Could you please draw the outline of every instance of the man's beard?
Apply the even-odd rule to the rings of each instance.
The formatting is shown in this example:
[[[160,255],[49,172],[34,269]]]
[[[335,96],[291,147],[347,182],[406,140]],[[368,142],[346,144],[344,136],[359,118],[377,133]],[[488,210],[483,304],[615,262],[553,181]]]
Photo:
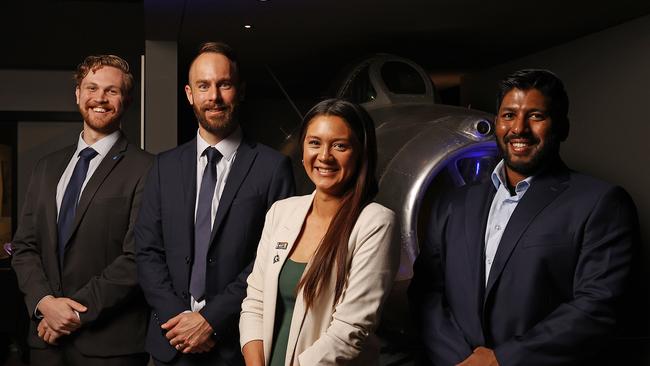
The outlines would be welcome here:
[[[114,112],[114,108],[108,104],[92,104],[88,103],[84,106],[79,105],[79,111],[86,125],[93,130],[103,134],[109,134],[120,128],[120,120],[122,116],[122,112],[117,113],[107,116],[103,119],[95,117],[92,117],[88,110],[97,107],[101,107],[107,109],[107,113]]]
[[[206,113],[206,109],[210,109],[216,107],[210,105],[198,106],[194,103],[193,110],[195,115],[201,127],[212,134],[223,137],[227,136],[236,128],[237,124],[236,122],[238,113],[238,108],[235,104],[230,108],[226,107],[221,115],[208,118]]]
[[[539,139],[531,135],[511,135],[504,137],[504,141],[498,141],[497,146],[500,153],[507,167],[513,171],[526,176],[533,176],[557,159],[559,155],[559,146],[560,142],[558,138],[555,134],[551,134],[544,142],[544,146],[533,155],[529,161],[520,161],[522,162],[513,161],[507,148],[509,141],[516,138],[525,138],[539,144]]]

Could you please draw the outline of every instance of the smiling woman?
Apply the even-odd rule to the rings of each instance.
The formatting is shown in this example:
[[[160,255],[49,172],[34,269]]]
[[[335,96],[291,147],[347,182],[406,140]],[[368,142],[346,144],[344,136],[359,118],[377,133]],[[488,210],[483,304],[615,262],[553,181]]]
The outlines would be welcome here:
[[[301,135],[304,169],[317,189],[310,195],[278,201],[268,213],[253,270],[248,279],[247,296],[243,303],[240,323],[241,345],[247,365],[304,365],[349,363],[361,365],[376,364],[379,351],[378,342],[372,331],[377,327],[381,308],[389,292],[399,264],[399,242],[393,237],[398,233],[394,212],[372,201],[377,192],[375,171],[377,156],[374,126],[366,111],[355,104],[339,99],[331,99],[319,103],[308,112],[303,121]]]
[[[359,142],[355,137],[347,123],[340,117],[332,115],[318,115],[311,120],[303,138],[303,163],[305,170],[311,181],[315,184],[316,188],[321,194],[340,195],[345,189],[356,169],[356,160],[358,156]]]

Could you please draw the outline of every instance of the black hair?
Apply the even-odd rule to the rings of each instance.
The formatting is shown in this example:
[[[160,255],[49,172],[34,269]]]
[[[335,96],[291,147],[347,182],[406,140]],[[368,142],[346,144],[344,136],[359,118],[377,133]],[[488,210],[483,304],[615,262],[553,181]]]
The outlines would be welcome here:
[[[569,99],[563,83],[559,77],[551,71],[543,69],[524,69],[515,72],[507,76],[498,83],[499,88],[496,106],[497,113],[506,94],[514,89],[526,90],[535,89],[541,92],[548,101],[548,107],[550,115],[553,121],[554,128],[560,141],[564,141],[568,135],[569,129],[569,120],[568,116],[569,104]]]

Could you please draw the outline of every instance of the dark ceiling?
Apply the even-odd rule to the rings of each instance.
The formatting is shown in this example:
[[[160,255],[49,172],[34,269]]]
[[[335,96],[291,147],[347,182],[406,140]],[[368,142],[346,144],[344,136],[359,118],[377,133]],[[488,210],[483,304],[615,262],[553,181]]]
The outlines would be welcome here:
[[[411,58],[433,73],[459,73],[485,67],[569,41],[650,13],[650,1],[626,0],[604,2],[564,1],[404,0],[328,0],[204,0],[86,1],[43,0],[29,2],[5,1],[0,7],[0,31],[5,39],[0,68],[43,69],[72,69],[86,54],[110,52],[126,56],[129,61],[139,63],[138,56],[144,53],[144,39],[178,41],[181,68],[191,56],[199,42],[206,40],[223,40],[233,45],[253,72],[270,68],[282,80],[291,85],[306,83],[319,84],[332,78],[343,66],[360,57],[374,52],[388,52]]]
[[[145,0],[145,6],[147,39],[177,40],[182,44],[194,44],[202,40],[217,38],[226,40],[253,59],[270,63],[277,67],[291,67],[299,62],[329,64],[338,60],[373,52],[397,53],[415,59],[429,69],[461,69],[482,67],[552,46],[626,21],[650,13],[650,1],[621,1],[604,3],[572,1],[502,1],[466,0],[455,1],[411,0],[353,0],[349,1],[323,0],[179,0],[169,1]],[[251,29],[244,29],[245,24],[253,25]],[[160,3],[168,4],[163,8]]]
[[[77,1],[43,0],[32,1],[4,0],[0,6],[0,31],[3,41],[2,57],[0,57],[0,68],[9,69],[58,69],[67,70],[74,69],[86,55],[100,53],[113,53],[125,56],[131,63],[138,62],[137,57],[144,51],[144,11],[142,1]]]

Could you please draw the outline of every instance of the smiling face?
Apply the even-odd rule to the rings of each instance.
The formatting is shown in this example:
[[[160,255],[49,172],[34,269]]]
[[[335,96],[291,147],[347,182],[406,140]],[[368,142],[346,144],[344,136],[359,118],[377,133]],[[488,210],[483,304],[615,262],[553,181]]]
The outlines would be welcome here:
[[[342,196],[357,171],[358,144],[348,124],[341,117],[330,115],[317,115],[309,122],[303,142],[303,165],[308,176],[315,185],[317,192],[335,196]]]
[[[206,141],[215,143],[225,138],[236,129],[237,125],[235,116],[238,105],[237,75],[230,60],[222,54],[211,52],[200,54],[193,62],[189,74],[189,85],[185,86],[186,96],[193,109],[199,123],[199,132]]]
[[[128,98],[125,94],[125,84],[124,73],[120,70],[114,67],[108,66],[104,66],[94,70],[90,70],[77,87],[75,92],[77,105],[84,120],[84,128],[88,128],[101,135],[107,135],[119,129],[120,125],[120,119],[127,105]]]
[[[520,181],[536,173],[550,161],[556,157],[559,150],[559,139],[554,132],[553,121],[549,114],[548,99],[537,89],[522,90],[518,89],[513,89],[503,96],[496,120],[496,136],[499,148],[503,155],[506,167],[506,173],[510,184],[514,186]]]

